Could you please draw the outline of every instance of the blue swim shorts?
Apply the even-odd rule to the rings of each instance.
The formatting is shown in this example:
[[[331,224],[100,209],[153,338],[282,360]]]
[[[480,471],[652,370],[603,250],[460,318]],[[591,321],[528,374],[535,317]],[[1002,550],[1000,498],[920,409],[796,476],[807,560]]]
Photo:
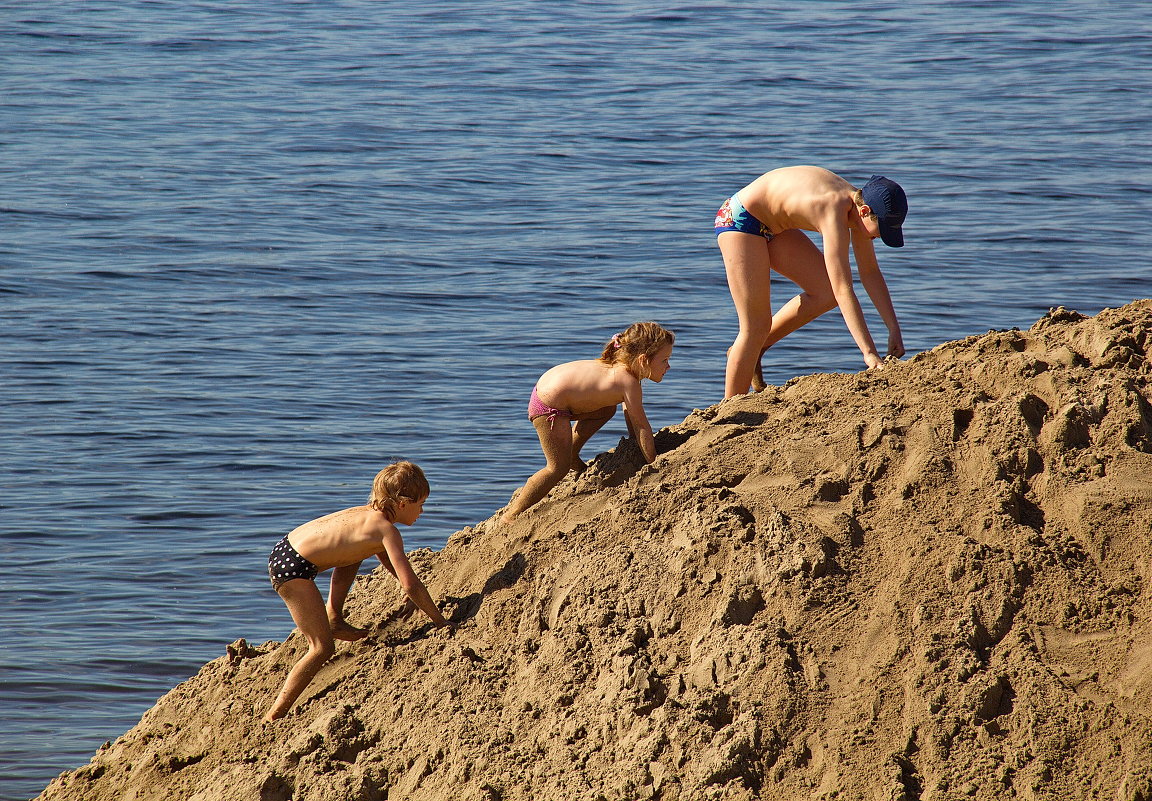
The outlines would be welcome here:
[[[716,215],[714,223],[714,230],[716,235],[728,231],[735,231],[764,237],[767,241],[771,241],[773,234],[763,223],[747,211],[743,206],[737,193],[723,202]]]

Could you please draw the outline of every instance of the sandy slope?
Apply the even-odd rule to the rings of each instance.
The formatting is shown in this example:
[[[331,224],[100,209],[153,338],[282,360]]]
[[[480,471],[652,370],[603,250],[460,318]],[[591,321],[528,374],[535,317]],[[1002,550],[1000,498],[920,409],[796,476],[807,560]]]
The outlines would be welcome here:
[[[1087,317],[1057,309],[1026,331],[994,332],[945,345],[874,374],[808,376],[695,413],[658,435],[657,463],[642,467],[631,443],[621,443],[509,529],[490,520],[455,534],[441,552],[415,551],[416,568],[463,626],[452,636],[388,616],[399,605],[395,584],[379,571],[360,579],[350,601],[350,619],[378,625],[369,641],[342,645],[291,715],[268,727],[257,722],[303,645],[300,636],[254,648],[241,641],[160,700],[131,731],[44,790],[43,801],[367,799],[993,799],[1152,799],[1152,533],[1152,300]]]

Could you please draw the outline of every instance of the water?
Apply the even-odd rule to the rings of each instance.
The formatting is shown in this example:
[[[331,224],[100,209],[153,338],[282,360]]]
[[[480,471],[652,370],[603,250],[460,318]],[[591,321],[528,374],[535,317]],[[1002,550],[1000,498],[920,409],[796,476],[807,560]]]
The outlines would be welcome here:
[[[424,518],[405,534],[409,547],[439,547],[453,531],[491,515],[542,459],[523,410],[535,376],[557,362],[595,356],[610,334],[637,319],[657,319],[679,333],[671,374],[646,392],[649,416],[659,428],[719,399],[735,318],[710,226],[719,202],[759,173],[784,164],[819,163],[860,184],[874,171],[898,179],[912,200],[904,250],[878,249],[910,353],[991,328],[1024,327],[1057,304],[1091,313],[1149,295],[1152,32],[1143,2],[826,3],[674,6],[656,11],[641,2],[501,3],[326,2],[164,3],[134,0],[117,3],[0,3],[0,284],[3,402],[0,412],[0,603],[6,624],[0,666],[0,799],[25,799],[129,728],[157,698],[237,639],[283,639],[291,621],[264,578],[267,549],[290,527],[325,512],[364,501],[375,470],[399,455],[423,464],[434,488]],[[764,361],[770,382],[817,370],[856,371],[863,363],[836,313],[785,339]],[[588,446],[588,456],[613,446],[624,428],[618,418]],[[865,300],[878,341],[885,332]]]

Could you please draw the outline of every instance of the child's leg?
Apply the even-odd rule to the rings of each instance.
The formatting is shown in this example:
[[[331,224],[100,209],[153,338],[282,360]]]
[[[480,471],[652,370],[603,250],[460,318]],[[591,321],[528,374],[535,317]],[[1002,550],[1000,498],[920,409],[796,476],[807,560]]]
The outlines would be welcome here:
[[[278,697],[265,716],[266,721],[278,719],[286,713],[323,665],[334,654],[335,646],[323,599],[313,580],[298,578],[285,582],[278,591],[288,608],[297,627],[308,641],[308,651],[292,668]]]
[[[362,639],[367,636],[368,631],[348,624],[344,617],[343,610],[345,600],[358,572],[361,562],[357,562],[353,564],[334,568],[332,572],[330,587],[326,608],[328,618],[334,638],[349,641],[354,641]]]
[[[836,301],[823,255],[814,243],[800,230],[791,230],[774,237],[768,247],[773,269],[799,286],[804,292],[794,297],[773,315],[771,331],[765,343],[766,348],[817,317],[836,307]]]
[[[725,380],[725,398],[748,393],[753,373],[772,328],[770,266],[768,244],[763,237],[732,231],[720,233],[717,238],[724,260],[728,283],[739,320],[739,332],[729,351]]]
[[[836,307],[836,302],[822,253],[810,239],[800,231],[791,230],[774,237],[769,244],[769,252],[773,269],[798,285],[804,292],[794,297],[773,315],[772,327],[761,354],[781,339],[819,316]],[[757,360],[751,387],[758,392],[767,387],[763,377],[761,362]]]
[[[575,422],[573,429],[572,454],[572,465],[578,470],[582,470],[584,466],[580,458],[580,452],[585,443],[614,416],[617,410],[617,406],[613,405],[580,416]]]
[[[559,416],[551,422],[543,414],[532,421],[538,435],[547,462],[546,466],[531,477],[513,500],[504,516],[504,521],[509,521],[544,497],[567,473],[570,467],[572,458],[572,427],[568,421]]]

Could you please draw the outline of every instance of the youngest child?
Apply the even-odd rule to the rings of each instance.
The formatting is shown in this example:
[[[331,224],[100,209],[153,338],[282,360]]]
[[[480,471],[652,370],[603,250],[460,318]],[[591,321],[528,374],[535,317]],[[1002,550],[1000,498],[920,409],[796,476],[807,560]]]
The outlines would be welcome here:
[[[675,334],[654,322],[639,322],[613,336],[598,359],[569,362],[552,368],[541,376],[531,394],[528,415],[537,432],[547,464],[530,478],[510,503],[502,519],[507,523],[543,498],[574,467],[583,468],[579,455],[582,445],[615,414],[617,405],[623,404],[628,433],[635,438],[647,462],[651,463],[656,457],[653,432],[643,409],[641,381],[646,378],[659,383],[669,369]]]
[[[343,605],[362,560],[374,554],[399,582],[411,604],[425,612],[438,628],[448,624],[420,579],[416,576],[406,556],[403,542],[395,524],[412,525],[420,515],[431,488],[419,466],[403,460],[381,470],[375,478],[369,504],[331,513],[295,528],[274,547],[269,558],[269,573],[272,584],[289,609],[295,623],[308,642],[308,650],[288,673],[283,688],[264,718],[267,722],[283,717],[334,651],[334,639],[359,640],[369,632],[350,626],[343,618]],[[320,571],[334,568],[326,606],[314,579]]]

